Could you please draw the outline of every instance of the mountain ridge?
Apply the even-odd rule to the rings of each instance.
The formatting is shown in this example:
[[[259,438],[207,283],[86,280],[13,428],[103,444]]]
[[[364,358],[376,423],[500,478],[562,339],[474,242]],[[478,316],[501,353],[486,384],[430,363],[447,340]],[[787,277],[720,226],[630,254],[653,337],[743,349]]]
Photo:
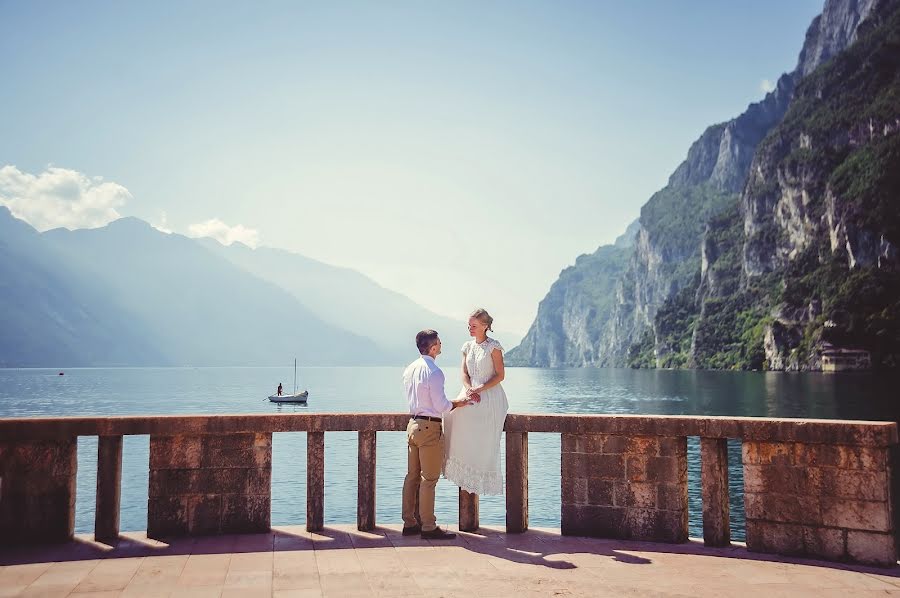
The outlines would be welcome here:
[[[589,351],[555,351],[564,358],[541,365],[562,366],[606,366],[699,367],[689,348],[695,345],[694,333],[703,313],[696,313],[699,284],[709,286],[710,280],[701,278],[704,273],[722,274],[716,268],[708,270],[716,235],[707,236],[708,224],[734,212],[738,205],[759,146],[782,119],[792,103],[795,89],[808,76],[856,41],[859,27],[875,9],[887,5],[873,0],[828,0],[808,29],[795,70],[780,77],[775,89],[734,119],[708,127],[690,147],[685,160],[673,172],[666,187],[653,195],[642,208],[634,251],[628,255],[628,264],[611,290],[608,283],[605,304],[614,296],[612,312],[601,319],[603,328],[589,332],[596,340]],[[548,352],[539,347],[557,345],[561,333],[567,346],[579,347],[584,335],[569,336],[551,323],[563,313],[580,320],[598,305],[573,290],[569,302],[544,302],[529,333],[527,350],[514,348],[510,361],[518,365],[538,365],[532,355]],[[707,362],[705,367],[728,367],[725,363]],[[548,294],[558,293],[562,275]]]
[[[127,216],[95,229],[53,229],[40,233],[0,205],[0,267],[5,273],[0,300],[0,367],[155,365],[269,365],[295,356],[306,365],[403,365],[415,356],[414,335],[420,328],[437,327],[450,347],[466,339],[465,324],[435,315],[402,295],[379,285],[355,270],[331,266],[304,256],[273,248],[255,250],[238,243],[228,248],[210,239],[192,239],[176,233],[163,233],[141,219]],[[276,256],[288,265],[287,276],[301,282],[293,288],[235,258],[239,256]],[[373,311],[388,323],[370,337],[339,323],[341,310],[356,318]],[[300,298],[319,296],[319,306],[330,303],[331,310],[324,318]]]

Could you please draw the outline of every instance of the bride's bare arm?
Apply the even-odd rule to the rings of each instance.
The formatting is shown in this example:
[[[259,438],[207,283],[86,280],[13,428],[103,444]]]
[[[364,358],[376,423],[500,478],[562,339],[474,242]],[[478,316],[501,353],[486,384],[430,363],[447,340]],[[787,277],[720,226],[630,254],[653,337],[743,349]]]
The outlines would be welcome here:
[[[471,379],[469,373],[467,369],[466,360],[466,356],[467,355],[463,354],[462,359],[461,372],[462,370],[462,381],[466,390],[471,390]]]
[[[480,386],[472,389],[476,392],[480,392],[484,390],[500,384],[505,378],[505,368],[503,356],[500,349],[494,348],[491,353],[491,358],[493,362],[495,373],[487,382]]]

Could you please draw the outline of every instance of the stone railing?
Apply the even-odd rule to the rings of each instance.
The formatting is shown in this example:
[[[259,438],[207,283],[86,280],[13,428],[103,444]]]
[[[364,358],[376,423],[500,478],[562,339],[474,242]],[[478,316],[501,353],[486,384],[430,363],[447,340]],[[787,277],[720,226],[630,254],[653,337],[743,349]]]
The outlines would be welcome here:
[[[730,543],[726,438],[742,440],[747,548],[753,551],[883,565],[896,565],[889,449],[898,443],[897,425],[889,422],[712,417],[599,415],[508,415],[506,423],[506,532],[522,532],[528,529],[528,433],[561,433],[562,534],[669,542],[685,542],[688,533],[687,436],[700,437],[704,542],[718,547]],[[375,528],[376,432],[405,430],[409,417],[402,414],[255,414],[249,415],[50,418],[0,419],[0,542],[8,544],[61,541],[73,538],[77,436],[99,436],[95,537],[101,541],[118,537],[123,435],[150,434],[148,532],[150,537],[267,531],[270,525],[272,433],[307,431],[307,530],[323,529],[324,499],[324,433],[334,431],[357,431],[359,444],[357,525],[362,531]],[[478,497],[460,490],[460,530],[471,531],[479,528]]]

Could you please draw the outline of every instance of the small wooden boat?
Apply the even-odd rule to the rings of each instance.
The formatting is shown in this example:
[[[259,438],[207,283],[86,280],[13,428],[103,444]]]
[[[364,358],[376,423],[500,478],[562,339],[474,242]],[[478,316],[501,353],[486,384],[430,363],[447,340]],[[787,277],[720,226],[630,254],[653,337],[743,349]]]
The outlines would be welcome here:
[[[295,394],[286,395],[288,394],[277,395],[277,394],[269,396],[268,400],[275,403],[306,403],[308,398],[308,391],[305,390]]]
[[[296,358],[294,361],[294,390],[293,394],[275,394],[268,397],[268,401],[275,403],[300,403],[304,404],[307,403],[308,395],[308,390],[304,390],[298,393],[296,386],[297,369]]]

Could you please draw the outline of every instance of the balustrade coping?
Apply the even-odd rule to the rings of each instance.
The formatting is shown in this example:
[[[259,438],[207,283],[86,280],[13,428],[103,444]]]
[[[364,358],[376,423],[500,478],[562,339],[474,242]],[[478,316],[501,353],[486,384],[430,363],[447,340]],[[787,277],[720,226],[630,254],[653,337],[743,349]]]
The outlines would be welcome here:
[[[589,414],[508,414],[504,429],[509,432],[581,434],[611,434],[657,436],[694,436],[708,438],[732,438],[757,441],[817,443],[877,447],[886,447],[899,443],[896,422],[786,418],[672,415]],[[0,418],[0,441],[52,439],[81,436],[165,435],[293,432],[382,431],[404,431],[410,415],[401,413],[301,413],[256,414],[101,416]]]

